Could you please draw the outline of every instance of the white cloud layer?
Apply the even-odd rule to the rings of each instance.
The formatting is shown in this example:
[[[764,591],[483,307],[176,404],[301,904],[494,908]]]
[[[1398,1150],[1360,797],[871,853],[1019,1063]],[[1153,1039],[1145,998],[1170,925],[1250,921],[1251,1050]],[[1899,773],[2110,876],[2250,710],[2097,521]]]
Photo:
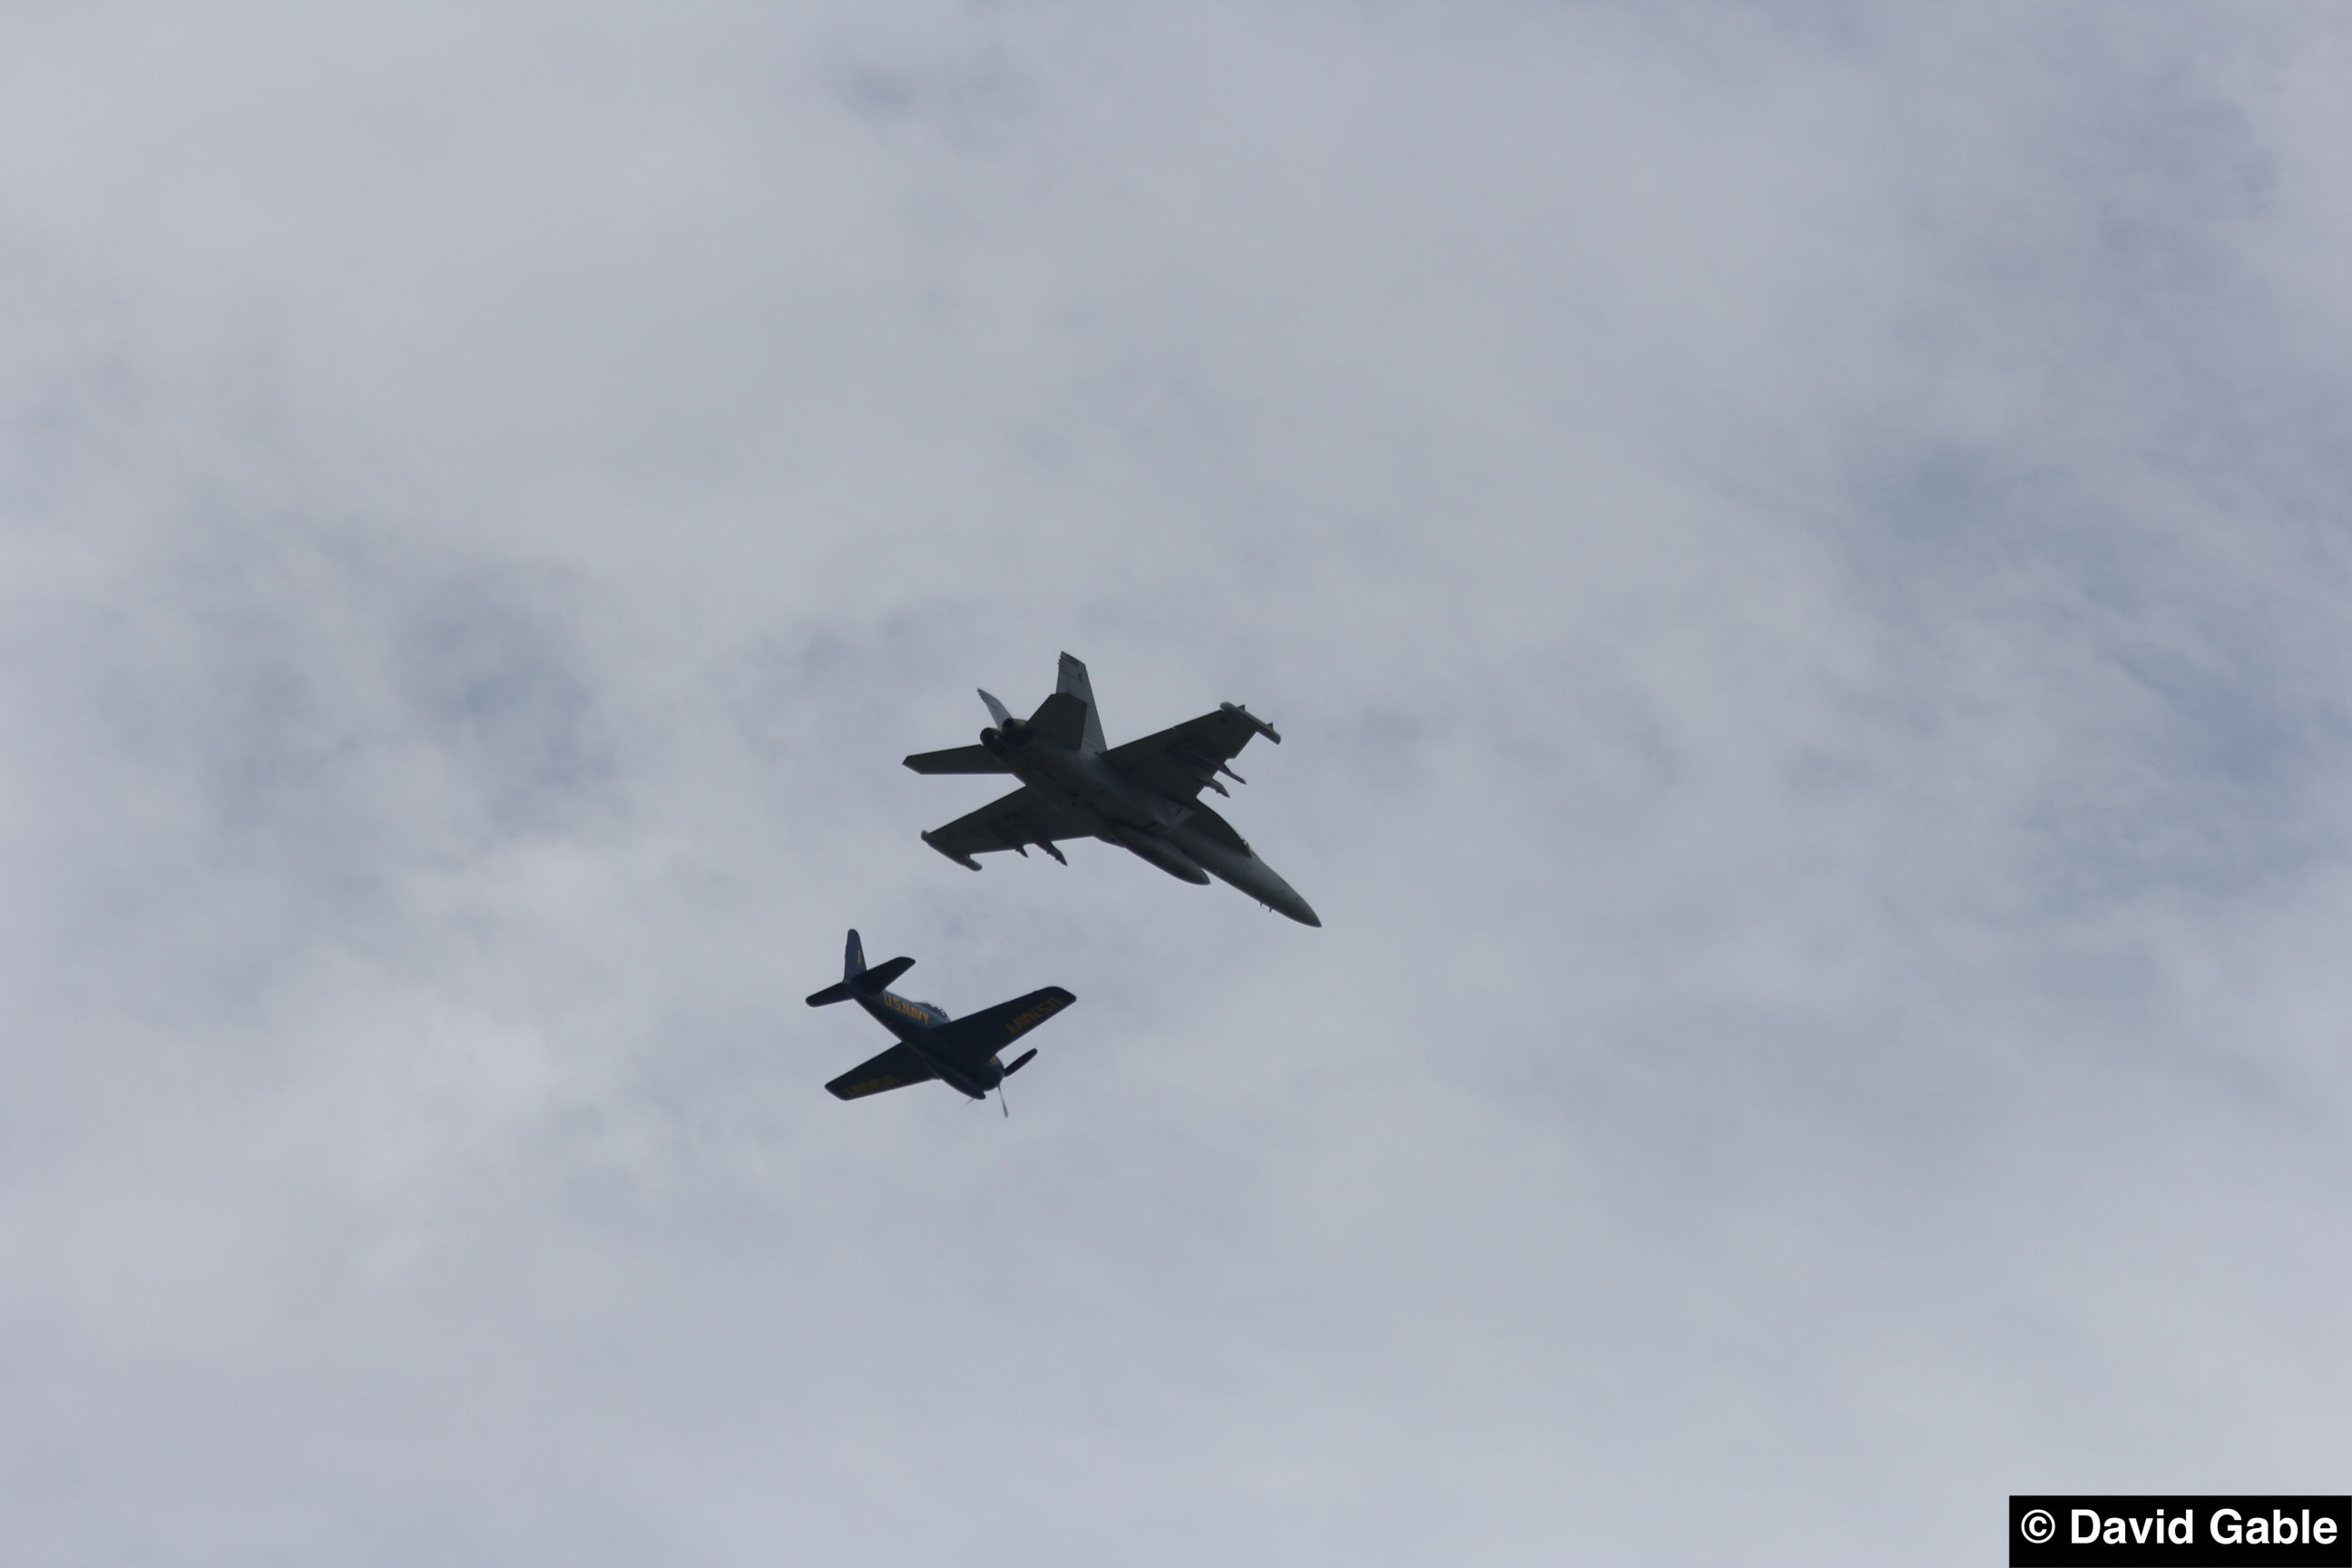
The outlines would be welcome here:
[[[0,24],[0,1559],[47,1563],[1978,1563],[2013,1490],[2341,1489],[2351,1457],[2345,1341],[2352,616],[2347,25],[2317,8],[1997,7],[1944,19],[1853,6],[551,6],[17,5]],[[971,876],[915,838],[986,796],[897,763],[978,730],[977,683],[1025,708],[1066,647],[1089,660],[1114,742],[1232,699],[1277,721],[1230,815],[1327,921],[1309,931],[1096,845]],[[818,1086],[883,1042],[862,1020],[805,1010],[851,924],[954,1012],[1051,982],[1076,992],[1004,1121],[929,1090],[841,1106]]]

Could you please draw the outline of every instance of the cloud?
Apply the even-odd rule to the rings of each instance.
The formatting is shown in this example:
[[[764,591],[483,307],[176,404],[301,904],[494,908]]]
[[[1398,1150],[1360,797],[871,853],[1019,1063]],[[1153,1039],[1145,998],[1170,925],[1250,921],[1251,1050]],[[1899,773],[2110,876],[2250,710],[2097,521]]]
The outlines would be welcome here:
[[[0,1288],[6,1555],[44,1561],[1549,1560],[1954,1560],[2011,1489],[2294,1489],[2341,1473],[2342,990],[2329,942],[2346,906],[2343,379],[2327,22],[2095,8],[1902,23],[1861,8],[1059,9],[549,9],[14,12],[0,169],[5,595]],[[1063,647],[1088,659],[1114,741],[1233,699],[1277,721],[1229,815],[1327,920],[1312,932],[1095,846],[968,874],[914,837],[986,797],[896,763],[979,729],[974,685],[1033,704]],[[804,1006],[851,924],[953,1012],[1051,982],[1077,993],[1003,1120],[919,1092],[844,1108],[817,1088],[879,1040]]]

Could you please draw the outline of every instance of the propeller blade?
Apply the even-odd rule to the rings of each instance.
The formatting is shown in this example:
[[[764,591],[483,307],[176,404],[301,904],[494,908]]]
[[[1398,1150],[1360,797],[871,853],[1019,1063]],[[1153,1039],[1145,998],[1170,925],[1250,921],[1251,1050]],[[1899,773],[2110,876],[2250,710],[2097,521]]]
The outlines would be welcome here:
[[[1032,1047],[1014,1059],[1001,1074],[998,1088],[1000,1104],[1005,1117],[1009,1120],[1009,1103],[1005,1097],[1004,1081],[1037,1055],[1037,1048]]]
[[[997,727],[1002,729],[1012,721],[1012,715],[1003,703],[984,689],[981,689],[978,693],[990,712]]]

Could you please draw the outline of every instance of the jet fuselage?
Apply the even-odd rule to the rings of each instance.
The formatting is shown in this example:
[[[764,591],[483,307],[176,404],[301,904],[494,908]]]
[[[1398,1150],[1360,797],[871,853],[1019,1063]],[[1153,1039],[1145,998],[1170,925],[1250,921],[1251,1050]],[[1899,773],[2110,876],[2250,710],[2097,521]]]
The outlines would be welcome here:
[[[1125,848],[1179,879],[1203,886],[1213,875],[1296,921],[1317,927],[1321,923],[1307,902],[1244,844],[1240,852],[1209,836],[1192,822],[1196,808],[1146,788],[1123,773],[1099,753],[1058,743],[1017,721],[981,731],[980,742],[1020,780],[1089,825],[1097,838]]]

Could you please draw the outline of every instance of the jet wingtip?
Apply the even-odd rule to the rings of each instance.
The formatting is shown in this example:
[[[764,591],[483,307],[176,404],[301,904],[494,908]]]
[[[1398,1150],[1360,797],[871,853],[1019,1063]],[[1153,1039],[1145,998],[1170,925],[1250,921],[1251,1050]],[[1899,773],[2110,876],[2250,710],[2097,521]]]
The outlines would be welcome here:
[[[959,853],[947,847],[937,841],[930,831],[922,831],[919,835],[923,842],[954,862],[976,872],[983,868],[967,855]]]

